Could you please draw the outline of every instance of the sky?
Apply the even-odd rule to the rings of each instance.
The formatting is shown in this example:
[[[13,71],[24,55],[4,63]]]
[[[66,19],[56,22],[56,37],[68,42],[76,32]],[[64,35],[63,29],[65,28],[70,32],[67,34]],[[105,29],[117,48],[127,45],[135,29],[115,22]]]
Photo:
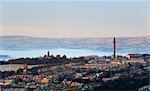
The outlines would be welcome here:
[[[58,0],[56,1],[38,1],[34,0],[30,1],[29,0],[25,1],[15,1],[8,0],[4,1],[0,1],[0,34],[1,36],[10,35],[22,35],[26,36],[43,37],[58,38],[67,37],[112,37],[117,36],[115,37],[138,36],[144,36],[149,35],[150,31],[149,30],[149,14],[150,6],[149,8],[150,3],[148,3],[148,0],[113,0],[107,0],[105,1],[101,0],[89,1],[91,0],[73,1],[75,0],[69,1]]]

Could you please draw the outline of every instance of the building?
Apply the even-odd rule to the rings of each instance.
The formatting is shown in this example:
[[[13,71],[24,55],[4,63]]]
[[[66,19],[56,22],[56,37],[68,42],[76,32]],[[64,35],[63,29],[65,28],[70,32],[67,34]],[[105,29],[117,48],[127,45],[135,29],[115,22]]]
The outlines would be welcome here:
[[[44,58],[48,58],[47,59],[51,58],[49,50],[45,56],[44,54]]]
[[[129,54],[125,56],[130,59],[133,58],[138,58],[142,57],[142,54]]]
[[[28,73],[28,65],[26,64],[24,64],[23,73],[26,74]]]

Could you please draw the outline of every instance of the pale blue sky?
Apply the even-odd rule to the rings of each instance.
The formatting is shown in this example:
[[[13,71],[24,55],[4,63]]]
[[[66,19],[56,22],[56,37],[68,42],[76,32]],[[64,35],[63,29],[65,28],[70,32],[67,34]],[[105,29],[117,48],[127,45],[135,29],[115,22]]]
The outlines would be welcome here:
[[[1,35],[24,35],[28,36],[45,37],[98,37],[119,36],[143,36],[148,34],[148,2],[146,1],[48,1],[26,1],[22,2],[16,1],[11,2],[9,1],[7,2],[1,2],[1,7],[0,5],[1,10],[0,14],[1,18],[0,31]]]

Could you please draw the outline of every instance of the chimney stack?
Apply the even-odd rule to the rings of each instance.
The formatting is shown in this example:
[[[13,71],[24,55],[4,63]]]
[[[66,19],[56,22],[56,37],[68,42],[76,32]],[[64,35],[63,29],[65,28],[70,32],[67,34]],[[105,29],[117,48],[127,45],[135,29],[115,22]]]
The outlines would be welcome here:
[[[115,60],[116,56],[116,41],[114,36],[113,41],[113,57]]]

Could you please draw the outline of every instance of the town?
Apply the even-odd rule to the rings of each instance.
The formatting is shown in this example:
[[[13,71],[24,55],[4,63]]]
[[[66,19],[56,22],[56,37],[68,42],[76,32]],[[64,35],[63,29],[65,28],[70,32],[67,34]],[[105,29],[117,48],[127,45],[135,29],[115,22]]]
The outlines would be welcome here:
[[[64,54],[64,56],[59,56],[61,55],[53,56],[48,50],[47,54],[42,57],[32,58],[26,58],[12,59],[6,62],[1,62],[1,64],[19,64],[24,66],[25,67],[19,69],[16,71],[12,71],[0,72],[0,89],[4,91],[14,90],[25,91],[41,90],[44,91],[93,91],[114,90],[124,90],[145,91],[149,91],[150,85],[150,54],[136,54],[120,55],[116,55],[116,42],[114,37],[113,42],[113,51],[112,56],[102,56],[100,57],[96,55],[83,56],[71,58],[67,58]],[[32,68],[28,68],[28,65],[40,65]]]

